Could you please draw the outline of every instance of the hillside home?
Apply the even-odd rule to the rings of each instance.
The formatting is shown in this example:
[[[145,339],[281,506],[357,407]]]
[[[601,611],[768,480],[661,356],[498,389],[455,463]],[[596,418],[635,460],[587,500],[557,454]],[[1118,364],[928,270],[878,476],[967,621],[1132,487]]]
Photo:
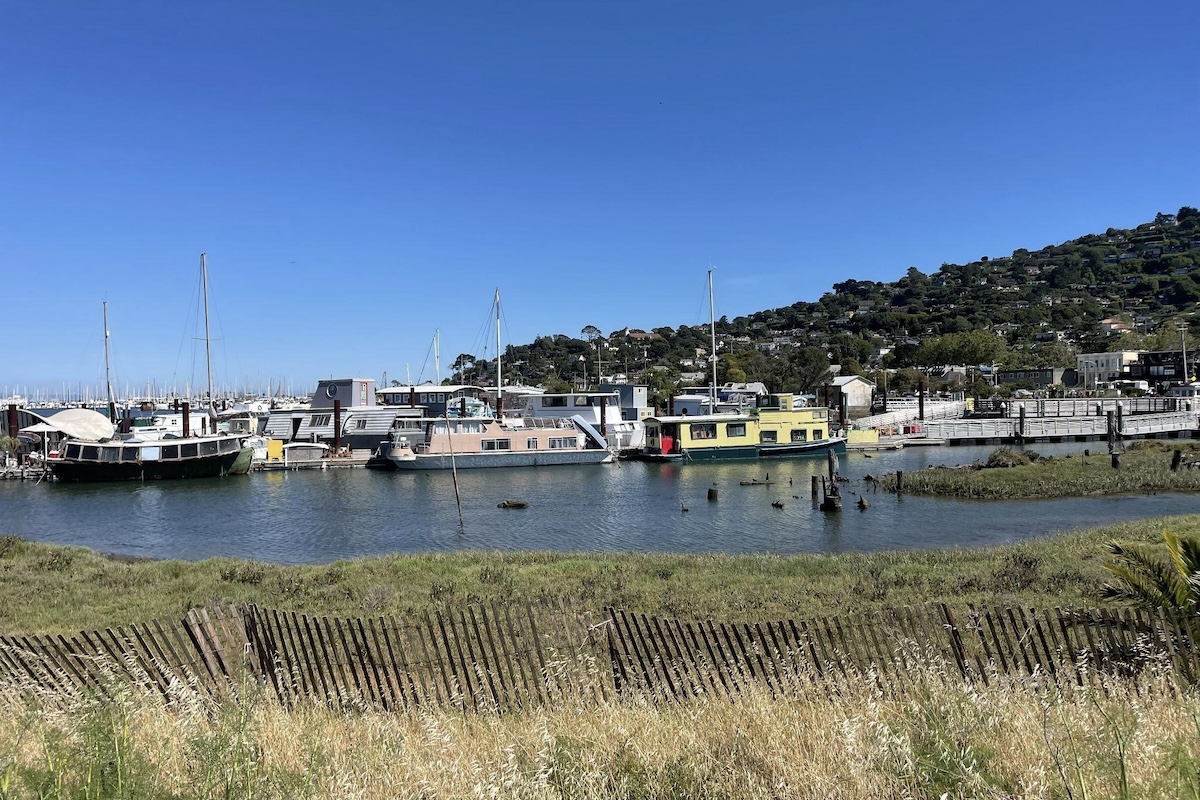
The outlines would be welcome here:
[[[1106,334],[1118,334],[1128,332],[1132,329],[1129,324],[1123,320],[1109,317],[1100,321],[1099,326]]]

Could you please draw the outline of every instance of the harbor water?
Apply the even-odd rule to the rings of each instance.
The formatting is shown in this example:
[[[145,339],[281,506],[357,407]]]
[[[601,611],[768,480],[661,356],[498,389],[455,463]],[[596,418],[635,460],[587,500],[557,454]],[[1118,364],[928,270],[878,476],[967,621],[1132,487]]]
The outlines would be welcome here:
[[[125,556],[195,560],[219,556],[287,564],[318,563],[383,554],[465,550],[636,551],[692,553],[787,554],[986,546],[1119,521],[1198,511],[1200,496],[1168,494],[1016,501],[969,501],[872,492],[863,476],[985,459],[992,447],[928,447],[841,456],[845,510],[837,514],[818,511],[811,497],[811,476],[825,474],[823,457],[698,464],[619,463],[605,466],[460,471],[461,523],[450,472],[378,472],[361,469],[257,473],[237,478],[102,484],[0,482],[0,533],[39,541],[78,545]],[[1082,453],[1084,444],[1034,446],[1042,454]],[[496,504],[509,499],[526,501],[527,509],[500,509]],[[743,486],[740,481],[768,479],[771,484]],[[868,509],[856,508],[857,496],[866,496]],[[717,489],[716,502],[708,500],[709,489]]]

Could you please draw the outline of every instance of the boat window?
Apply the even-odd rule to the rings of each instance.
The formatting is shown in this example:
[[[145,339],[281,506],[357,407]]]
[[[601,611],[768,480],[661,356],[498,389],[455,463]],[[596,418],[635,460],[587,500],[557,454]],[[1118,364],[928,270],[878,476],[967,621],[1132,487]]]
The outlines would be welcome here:
[[[100,460],[104,462],[115,462],[120,460],[122,447],[104,447],[100,449]]]
[[[700,440],[715,439],[717,435],[716,423],[697,423],[689,426],[690,430],[691,439],[696,440]]]
[[[155,461],[160,460],[161,450],[170,448],[162,448],[159,446],[149,446],[141,448],[141,459],[143,462],[148,461]]]
[[[574,407],[585,407],[591,405],[589,397],[585,396],[576,396],[574,399]]]
[[[814,441],[823,439],[822,431],[818,429],[814,429],[813,432],[812,438]]]
[[[482,451],[488,451],[511,450],[511,439],[493,439],[491,440],[481,440]]]
[[[828,409],[813,409],[813,420],[824,420],[828,418]]]
[[[321,414],[317,415],[312,415],[310,422],[310,427],[315,427],[324,426],[330,424],[331,419],[331,415],[327,414]]]
[[[139,455],[139,448],[135,447],[123,447],[121,449],[120,460],[124,462],[137,462]]]
[[[232,452],[240,449],[239,442],[235,439],[224,439],[220,441],[220,448],[222,452]]]
[[[793,429],[791,432],[791,441],[795,443],[807,442],[807,431],[804,429]]]
[[[367,419],[362,419],[356,420],[356,430],[364,430],[367,426]]]
[[[180,454],[181,458],[195,458],[198,454],[198,445],[195,443],[186,444],[180,445]]]
[[[745,423],[728,423],[726,426],[726,435],[731,438],[738,437],[746,437],[746,427]]]
[[[445,394],[443,393],[438,393],[436,397],[436,401],[439,403],[444,403],[445,401]]]
[[[576,449],[578,445],[577,437],[553,437],[549,439],[549,445],[550,449]]]
[[[773,430],[765,430],[760,432],[760,443],[777,443],[777,432]]]
[[[98,452],[99,448],[92,446],[84,446],[82,449],[82,459],[97,460],[99,456]]]
[[[527,450],[534,450],[538,449],[538,439],[535,437],[527,437]]]
[[[200,442],[200,455],[214,455],[218,453],[218,449],[219,441],[212,440]]]
[[[424,403],[428,402],[428,397],[427,393],[421,393],[419,398],[419,402]]]
[[[162,447],[161,457],[164,459],[175,459],[179,458],[179,445],[171,445]],[[143,460],[145,460],[145,456],[143,456]]]
[[[542,408],[559,407],[566,407],[567,403],[567,397],[542,397]]]
[[[79,458],[80,456],[81,447],[76,444],[71,444],[66,447],[65,457],[70,458]]]

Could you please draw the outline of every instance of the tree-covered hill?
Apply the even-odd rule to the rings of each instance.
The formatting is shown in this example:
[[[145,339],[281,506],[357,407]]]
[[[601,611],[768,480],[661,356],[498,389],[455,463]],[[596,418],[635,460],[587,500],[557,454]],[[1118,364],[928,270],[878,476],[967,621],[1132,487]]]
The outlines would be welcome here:
[[[966,264],[945,264],[931,276],[911,267],[899,280],[890,283],[849,279],[834,284],[820,299],[718,321],[718,380],[761,380],[774,390],[811,391],[826,380],[830,365],[840,365],[843,372],[861,372],[869,365],[903,368],[992,363],[1004,366],[1073,366],[1075,353],[1136,349],[1178,349],[1177,321],[1189,322],[1200,295],[1200,210],[1185,207],[1127,230],[1114,228],[1035,250],[1019,249],[1009,255],[988,257]],[[616,330],[606,335],[589,324],[576,336],[561,334],[506,348],[510,379],[559,389],[595,383],[597,374],[620,375],[664,390],[681,382],[706,383],[711,372],[708,326],[659,327],[651,331]],[[456,362],[456,379],[483,381],[490,367],[467,356]]]

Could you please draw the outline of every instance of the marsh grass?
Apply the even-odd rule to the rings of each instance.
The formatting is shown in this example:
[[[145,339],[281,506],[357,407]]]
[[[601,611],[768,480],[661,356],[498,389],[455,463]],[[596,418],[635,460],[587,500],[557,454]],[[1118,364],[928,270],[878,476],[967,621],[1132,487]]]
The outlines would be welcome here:
[[[990,676],[989,685],[964,685],[937,664],[915,663],[903,694],[886,693],[865,676],[850,674],[840,683],[818,691],[801,675],[785,692],[749,686],[734,698],[715,696],[659,705],[635,697],[580,703],[570,700],[524,712],[471,714],[428,708],[395,715],[362,708],[348,713],[309,703],[285,710],[258,684],[242,684],[234,701],[220,703],[186,685],[174,686],[170,700],[128,684],[104,698],[31,693],[28,686],[0,685],[0,798],[466,798],[784,798],[939,797],[962,798],[1195,798],[1200,796],[1200,696],[1178,688],[1156,671],[1095,687],[1059,687],[1041,677]]]
[[[1170,467],[1174,449],[1182,449],[1185,462],[1200,458],[1200,443],[1149,441],[1132,443],[1120,456],[1120,467],[1114,470],[1107,452],[1092,451],[1087,457],[1080,453],[1065,456],[1041,457],[1027,452],[1001,448],[990,455],[987,463],[955,467],[935,467],[904,473],[903,488],[907,494],[943,495],[968,498],[1002,500],[1162,492],[1200,491],[1200,469],[1182,468],[1173,472]],[[882,479],[883,489],[895,492],[897,483],[895,473]]]
[[[0,633],[71,632],[184,615],[189,608],[248,603],[321,615],[353,617],[428,611],[450,602],[459,607],[475,601],[526,604],[567,604],[598,611],[607,605],[684,618],[757,619],[875,612],[899,606],[944,602],[958,609],[968,604],[1078,607],[1096,605],[1109,574],[1104,568],[1108,541],[1159,546],[1165,529],[1186,536],[1200,535],[1200,514],[1133,522],[986,549],[904,551],[800,556],[761,556],[518,552],[468,552],[371,558],[317,566],[283,566],[219,559],[190,563],[175,561],[122,562],[85,549],[39,544],[11,537],[0,538]]]

